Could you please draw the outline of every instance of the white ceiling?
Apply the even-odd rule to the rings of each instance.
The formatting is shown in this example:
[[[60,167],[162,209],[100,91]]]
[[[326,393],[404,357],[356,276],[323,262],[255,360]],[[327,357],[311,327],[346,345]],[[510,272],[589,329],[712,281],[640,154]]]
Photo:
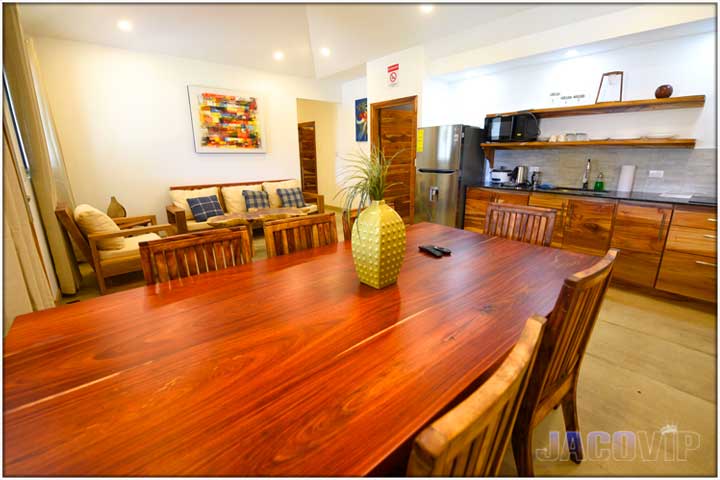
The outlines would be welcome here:
[[[307,77],[321,78],[349,71],[356,71],[368,61],[416,45],[425,44],[429,58],[456,53],[528,34],[528,29],[535,31],[552,28],[552,18],[569,20],[604,14],[628,6],[615,5],[469,4],[436,4],[432,13],[423,14],[417,4],[264,4],[21,4],[21,20],[27,34],[87,42],[120,48],[185,57],[252,68],[270,72]],[[537,23],[528,27],[528,22],[513,22],[512,15],[526,15],[537,12]],[[121,32],[115,25],[120,18],[133,22],[133,32]],[[285,59],[278,63],[272,55],[277,49],[285,52]],[[319,53],[322,47],[330,48],[332,54],[327,58]]]

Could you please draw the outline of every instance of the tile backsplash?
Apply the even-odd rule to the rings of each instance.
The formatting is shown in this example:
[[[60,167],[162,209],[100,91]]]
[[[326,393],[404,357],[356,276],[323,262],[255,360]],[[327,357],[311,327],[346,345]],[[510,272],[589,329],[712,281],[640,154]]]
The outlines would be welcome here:
[[[716,195],[717,149],[608,149],[588,148],[587,150],[569,149],[547,150],[529,150],[495,151],[495,168],[506,167],[512,169],[517,165],[538,166],[542,173],[542,182],[561,186],[580,187],[587,159],[591,159],[591,169],[590,187],[594,184],[597,174],[603,172],[606,189],[612,190],[616,188],[622,165],[636,165],[633,191],[642,192],[661,193],[665,192]],[[663,178],[649,178],[649,170],[663,170]]]

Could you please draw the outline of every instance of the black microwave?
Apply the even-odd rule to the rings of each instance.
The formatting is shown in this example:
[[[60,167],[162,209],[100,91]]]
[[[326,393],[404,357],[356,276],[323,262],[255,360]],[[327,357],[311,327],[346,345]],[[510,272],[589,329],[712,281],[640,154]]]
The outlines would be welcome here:
[[[540,132],[538,119],[531,113],[519,113],[517,114],[485,118],[485,129],[486,141],[491,142],[527,142],[537,140]]]

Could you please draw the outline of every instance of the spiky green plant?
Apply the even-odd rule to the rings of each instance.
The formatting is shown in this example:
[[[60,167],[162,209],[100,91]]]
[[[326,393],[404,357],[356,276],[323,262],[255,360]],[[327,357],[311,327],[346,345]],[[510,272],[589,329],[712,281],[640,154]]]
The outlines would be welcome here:
[[[399,152],[388,159],[380,150],[373,146],[369,152],[359,151],[343,158],[347,164],[344,169],[344,176],[341,182],[343,186],[334,197],[343,196],[344,214],[348,221],[354,203],[358,201],[358,215],[370,202],[383,200],[386,190],[397,183],[387,184],[387,176],[390,165]]]

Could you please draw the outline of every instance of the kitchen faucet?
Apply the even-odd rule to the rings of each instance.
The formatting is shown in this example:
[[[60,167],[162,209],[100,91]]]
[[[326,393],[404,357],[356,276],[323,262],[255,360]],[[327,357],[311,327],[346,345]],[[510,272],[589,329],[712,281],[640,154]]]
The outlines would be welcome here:
[[[591,171],[591,159],[588,159],[583,177],[582,184],[582,189],[584,190],[588,190],[589,188],[589,182]]]

